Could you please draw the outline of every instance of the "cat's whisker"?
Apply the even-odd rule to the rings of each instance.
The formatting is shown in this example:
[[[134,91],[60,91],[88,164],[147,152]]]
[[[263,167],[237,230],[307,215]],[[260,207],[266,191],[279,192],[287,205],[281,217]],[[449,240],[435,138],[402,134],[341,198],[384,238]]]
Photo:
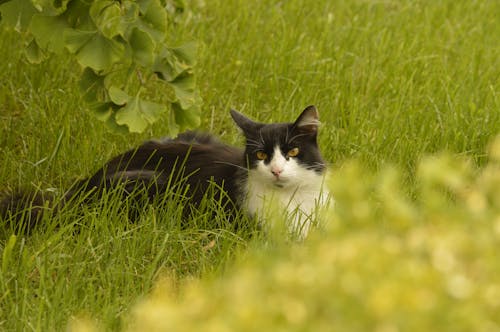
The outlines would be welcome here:
[[[247,146],[254,146],[260,148],[263,146],[260,144],[251,144],[247,143]]]
[[[247,144],[245,145],[250,146],[251,146],[255,147],[260,150],[261,149],[263,148],[263,143],[260,142],[255,140],[249,139],[247,139]]]
[[[260,142],[259,141],[248,138],[247,139],[246,138],[247,142],[251,142],[256,144],[260,144]]]
[[[261,143],[264,147],[265,144],[265,141],[262,134],[262,130],[260,130],[259,133],[260,138],[261,142]]]
[[[294,136],[289,140],[288,139],[288,144],[289,144],[295,140],[296,139],[303,136],[307,136],[310,134],[298,134]]]
[[[314,163],[313,163],[307,166],[307,169],[311,169],[324,168],[325,166],[325,164],[324,163],[316,162]]]

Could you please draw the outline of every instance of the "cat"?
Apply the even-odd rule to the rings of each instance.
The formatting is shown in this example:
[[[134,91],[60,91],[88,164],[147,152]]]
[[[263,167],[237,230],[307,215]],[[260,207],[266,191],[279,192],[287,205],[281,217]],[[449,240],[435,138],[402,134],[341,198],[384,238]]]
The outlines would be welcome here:
[[[234,109],[230,111],[231,116],[246,138],[246,144],[244,149],[224,144],[209,134],[189,131],[181,134],[174,139],[169,138],[149,141],[110,160],[92,176],[78,182],[66,193],[61,201],[51,208],[56,211],[80,194],[86,195],[87,199],[100,196],[106,189],[120,187],[125,197],[138,190],[144,192],[150,201],[176,186],[189,198],[189,206],[195,209],[210,186],[216,189],[213,196],[229,214],[239,211],[266,222],[266,212],[273,207],[285,211],[289,218],[287,226],[290,232],[306,237],[318,207],[327,203],[330,195],[324,184],[326,168],[317,143],[319,117],[317,109],[312,105],[305,108],[294,123],[256,123]],[[40,220],[51,198],[47,193],[19,193],[5,197],[0,203],[0,216],[24,216],[29,231]],[[26,206],[30,208],[26,215]]]

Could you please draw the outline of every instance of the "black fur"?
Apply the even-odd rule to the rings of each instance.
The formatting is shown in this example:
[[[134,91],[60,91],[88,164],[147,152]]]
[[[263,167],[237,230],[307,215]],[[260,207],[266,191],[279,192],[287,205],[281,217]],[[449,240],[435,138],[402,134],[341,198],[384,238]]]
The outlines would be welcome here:
[[[20,189],[15,192],[3,194],[4,198],[0,200],[0,220],[12,217],[16,220],[16,224],[11,226],[18,232],[28,232],[33,229],[52,204],[52,200],[55,196],[50,192],[36,191],[34,192]]]

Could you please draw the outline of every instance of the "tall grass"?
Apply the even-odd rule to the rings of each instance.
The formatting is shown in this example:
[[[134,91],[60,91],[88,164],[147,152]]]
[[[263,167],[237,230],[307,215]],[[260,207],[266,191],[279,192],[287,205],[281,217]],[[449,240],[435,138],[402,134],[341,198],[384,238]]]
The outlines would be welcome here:
[[[417,163],[426,154],[442,151],[463,155],[479,166],[486,164],[486,144],[500,130],[500,26],[497,15],[500,5],[497,1],[296,1],[277,2],[229,0],[212,2],[189,1],[183,22],[172,28],[172,43],[192,38],[200,41],[197,75],[204,102],[202,129],[215,133],[228,143],[241,144],[242,140],[228,116],[229,107],[233,107],[262,122],[293,120],[306,105],[314,104],[319,108],[321,120],[320,144],[334,174],[347,159],[356,158],[370,172],[392,164],[404,170],[402,192],[418,192],[413,181]],[[228,264],[248,246],[260,248],[267,241],[259,236],[251,240],[245,229],[235,230],[221,222],[214,227],[208,214],[200,214],[185,228],[180,227],[180,217],[169,210],[146,206],[141,222],[130,224],[116,197],[111,196],[98,206],[81,209],[69,209],[57,217],[45,220],[45,225],[29,237],[12,238],[9,229],[2,232],[2,270],[0,276],[0,330],[62,330],[73,315],[87,315],[96,318],[104,328],[118,329],[134,302],[149,292],[158,275],[169,274],[179,285],[188,280],[222,275]],[[22,56],[23,44],[14,32],[2,31],[0,41],[0,183],[2,187],[67,188],[76,179],[88,176],[112,156],[148,138],[162,136],[168,129],[167,123],[159,123],[142,135],[117,136],[106,132],[104,126],[85,112],[81,102],[75,74],[79,69],[70,59],[58,57],[36,66],[26,63]],[[356,189],[356,177],[348,177]]]

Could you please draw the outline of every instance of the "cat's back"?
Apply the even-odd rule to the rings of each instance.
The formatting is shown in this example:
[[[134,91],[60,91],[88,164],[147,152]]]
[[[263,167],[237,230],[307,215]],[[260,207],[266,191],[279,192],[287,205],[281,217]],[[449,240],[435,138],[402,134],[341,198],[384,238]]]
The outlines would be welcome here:
[[[213,177],[223,179],[230,176],[240,168],[244,166],[244,152],[242,149],[223,143],[210,134],[190,131],[178,135],[175,139],[167,138],[147,141],[135,149],[132,149],[110,160],[105,167],[108,173],[127,170],[164,170],[171,171],[175,169],[181,169],[190,173],[196,173],[201,177]]]
[[[143,144],[140,149],[148,152],[153,151],[158,154],[158,158],[182,161],[187,169],[206,168],[212,169],[229,168],[231,169],[243,166],[243,149],[223,143],[211,134],[193,131],[188,131],[178,135],[175,139],[165,138],[166,139],[148,141]]]

